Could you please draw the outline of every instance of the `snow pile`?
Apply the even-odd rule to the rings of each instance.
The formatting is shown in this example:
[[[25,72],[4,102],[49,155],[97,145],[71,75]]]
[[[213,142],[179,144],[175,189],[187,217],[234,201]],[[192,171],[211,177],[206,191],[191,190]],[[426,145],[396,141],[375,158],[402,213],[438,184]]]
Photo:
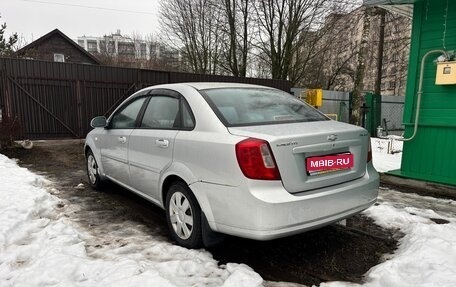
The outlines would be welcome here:
[[[200,250],[189,250],[161,241],[151,242],[151,246],[144,246],[149,254],[153,254],[153,259],[126,256],[117,252],[108,252],[103,256],[94,258],[87,255],[85,239],[90,236],[81,231],[56,209],[59,200],[47,192],[45,179],[17,166],[15,162],[0,154],[0,238],[0,282],[9,286],[47,286],[51,285],[66,286],[229,286],[260,286],[263,282],[262,278],[246,265],[229,263],[225,266],[218,266],[210,253]]]
[[[423,209],[415,207],[394,207],[392,203],[384,202],[377,206],[373,206],[363,213],[374,219],[376,223],[385,228],[397,228],[406,235],[399,242],[399,246],[395,253],[383,263],[372,268],[366,275],[366,282],[363,286],[383,287],[449,286],[455,286],[456,278],[456,222],[454,218],[440,215],[430,209]],[[320,286],[359,286],[355,284],[343,282],[330,282]],[[449,223],[443,224],[436,224],[432,219],[438,219]]]
[[[456,279],[456,220],[440,216],[431,210],[425,210],[409,207],[399,210],[387,203],[383,203],[366,211],[366,214],[373,218],[377,224],[387,228],[397,228],[407,235],[400,240],[400,245],[393,258],[378,266],[372,268],[368,275],[368,279],[373,280],[373,286],[454,286]],[[450,222],[446,224],[437,224],[429,218],[443,219]]]
[[[392,139],[371,138],[371,143],[373,158],[373,164],[375,168],[378,172],[385,172],[400,169],[402,156],[402,148],[403,142]],[[388,153],[388,150],[393,151],[393,153]]]

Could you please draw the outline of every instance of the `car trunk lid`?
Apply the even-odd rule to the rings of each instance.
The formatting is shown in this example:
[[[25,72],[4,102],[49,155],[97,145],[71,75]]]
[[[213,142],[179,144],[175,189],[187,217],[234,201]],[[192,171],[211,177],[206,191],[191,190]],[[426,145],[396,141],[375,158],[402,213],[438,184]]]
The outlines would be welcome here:
[[[235,135],[263,139],[269,142],[282,179],[283,185],[288,192],[296,193],[321,188],[353,180],[361,177],[365,174],[368,144],[368,135],[365,129],[355,126],[335,121],[319,121],[317,122],[309,122],[237,127],[228,127],[229,132]],[[342,163],[348,163],[348,165],[331,165],[327,163],[337,163],[338,159]],[[335,160],[333,162],[327,160]]]

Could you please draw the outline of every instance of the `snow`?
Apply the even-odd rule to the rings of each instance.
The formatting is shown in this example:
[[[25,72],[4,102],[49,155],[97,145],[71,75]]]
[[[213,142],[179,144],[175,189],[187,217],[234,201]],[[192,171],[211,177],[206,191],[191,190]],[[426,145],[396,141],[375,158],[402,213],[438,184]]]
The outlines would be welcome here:
[[[373,164],[375,168],[378,172],[385,172],[400,169],[401,165],[402,154],[402,150],[403,142],[399,141],[393,136],[389,139],[377,138],[371,138],[371,143],[373,160]]]
[[[320,287],[349,286],[384,287],[405,286],[456,286],[456,201],[446,200],[412,194],[406,194],[390,190],[381,190],[379,197],[379,205],[373,206],[363,213],[374,219],[377,224],[385,228],[394,228],[400,230],[405,236],[399,240],[399,246],[393,255],[385,256],[385,262],[373,267],[366,275],[366,283],[361,285],[347,282],[332,282],[321,284]],[[374,168],[379,172],[385,172],[400,169],[402,156],[402,142],[392,137],[388,139],[372,138],[371,142]],[[448,224],[437,224],[430,219],[445,219]]]
[[[370,286],[454,286],[456,282],[456,222],[450,218],[444,218],[451,222],[447,224],[436,224],[428,218],[430,216],[440,217],[432,211],[426,212],[420,209],[412,208],[398,210],[389,204],[385,203],[381,205],[373,207],[366,212],[369,216],[375,219],[376,223],[384,227],[392,228],[398,228],[407,235],[400,240],[400,245],[393,258],[386,262],[371,269],[367,277],[372,280]]]
[[[50,184],[46,179],[18,166],[15,162],[0,154],[0,236],[0,286],[182,286],[262,286],[263,279],[249,267],[243,264],[229,263],[221,266],[212,258],[211,254],[203,250],[189,250],[163,241],[150,239],[143,247],[141,253],[129,252],[128,245],[110,250],[104,249],[102,254],[92,255],[87,253],[86,242],[90,237],[56,208],[60,200],[46,191]],[[148,258],[141,254],[152,254]]]
[[[399,286],[403,287],[436,286],[455,286],[456,280],[456,220],[454,216],[456,212],[456,201],[437,199],[429,197],[423,197],[413,194],[407,196],[416,198],[415,206],[406,205],[397,202],[384,200],[397,197],[397,191],[386,190],[381,192],[379,198],[380,204],[372,207],[365,211],[364,214],[374,219],[377,224],[385,228],[392,228],[399,229],[405,236],[399,240],[399,246],[393,255],[384,256],[386,261],[370,269],[366,275],[366,283],[361,285],[345,282],[333,282],[321,284],[320,287],[351,286],[382,287],[390,287]],[[437,212],[428,208],[421,208],[423,202],[428,203],[444,204],[450,208],[442,212]],[[445,224],[437,224],[430,219],[442,219],[449,222]]]
[[[61,200],[48,192],[52,187],[46,179],[18,166],[15,162],[0,154],[0,282],[0,286],[222,286],[290,286],[285,282],[264,282],[256,272],[246,265],[230,263],[219,266],[210,253],[203,250],[188,250],[151,235],[143,240],[141,246],[117,245],[90,252],[88,246],[92,235],[88,234],[57,208]],[[381,226],[398,230],[404,235],[399,241],[398,249],[392,254],[385,255],[383,262],[369,270],[365,275],[365,283],[335,282],[322,283],[320,287],[349,286],[384,287],[405,286],[455,286],[456,278],[456,201],[439,199],[381,189],[378,204],[363,212]],[[401,153],[388,154],[383,147],[390,140],[372,139],[374,165],[379,172],[400,168]],[[436,224],[434,219],[439,219],[446,224]]]

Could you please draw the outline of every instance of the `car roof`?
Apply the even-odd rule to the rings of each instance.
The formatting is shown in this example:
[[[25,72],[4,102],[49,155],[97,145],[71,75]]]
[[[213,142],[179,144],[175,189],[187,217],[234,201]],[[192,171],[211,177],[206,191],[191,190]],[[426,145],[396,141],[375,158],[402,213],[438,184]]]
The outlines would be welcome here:
[[[151,86],[146,88],[147,90],[157,88],[162,88],[166,89],[167,88],[171,89],[185,86],[193,88],[197,90],[204,90],[220,88],[250,88],[273,89],[275,90],[275,88],[265,86],[249,84],[229,82],[187,82],[183,83],[165,84]]]
[[[181,83],[190,86],[198,90],[203,90],[219,88],[265,88],[274,89],[272,88],[259,85],[249,84],[240,83],[226,82],[191,82],[187,83]]]

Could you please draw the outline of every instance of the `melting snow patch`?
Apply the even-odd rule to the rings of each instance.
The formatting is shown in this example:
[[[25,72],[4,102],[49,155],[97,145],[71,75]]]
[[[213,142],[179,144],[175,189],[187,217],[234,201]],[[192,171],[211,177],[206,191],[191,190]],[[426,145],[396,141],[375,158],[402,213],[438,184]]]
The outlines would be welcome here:
[[[209,253],[203,250],[188,250],[163,241],[150,242],[150,246],[143,246],[154,256],[147,258],[135,254],[128,256],[117,251],[107,251],[103,256],[95,258],[87,254],[85,241],[90,235],[86,234],[59,212],[58,207],[61,201],[46,191],[46,179],[17,166],[15,162],[0,154],[0,195],[1,199],[0,204],[0,283],[10,286],[47,286],[51,285],[66,286],[225,286],[261,286],[263,282],[261,277],[246,265],[230,263],[225,266],[219,266]]]
[[[397,228],[406,235],[399,242],[399,247],[388,260],[372,268],[366,275],[366,282],[363,286],[385,287],[447,286],[455,286],[456,278],[456,219],[442,216],[431,210],[412,207],[397,208],[390,203],[386,202],[368,209],[364,213],[374,219],[376,223],[385,228]],[[356,284],[342,282],[329,282],[320,286],[360,286]],[[433,219],[437,218],[448,221],[448,224],[436,224]]]

